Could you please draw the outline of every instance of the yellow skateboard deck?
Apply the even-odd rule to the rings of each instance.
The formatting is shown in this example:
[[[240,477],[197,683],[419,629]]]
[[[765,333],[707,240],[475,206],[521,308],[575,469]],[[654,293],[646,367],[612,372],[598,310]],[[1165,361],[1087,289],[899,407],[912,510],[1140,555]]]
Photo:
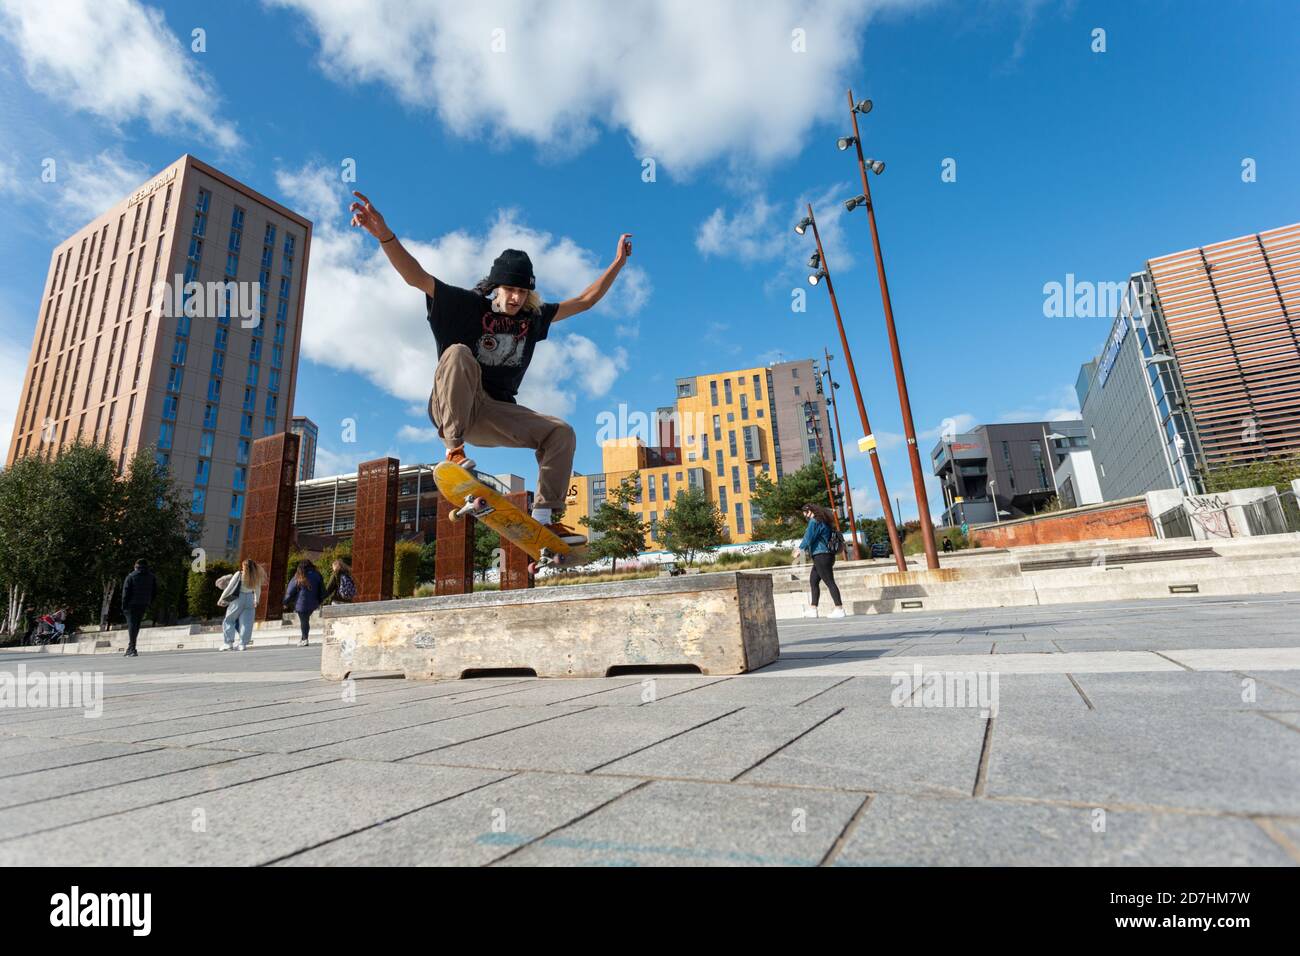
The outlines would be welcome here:
[[[444,506],[451,505],[451,520],[462,520],[464,516],[460,513],[466,504],[473,502],[475,508],[467,513],[528,553],[535,561],[541,558],[544,549],[557,559],[568,554],[573,548],[544,526],[516,507],[504,496],[479,480],[459,465],[445,461],[434,466],[434,480],[444,500]]]

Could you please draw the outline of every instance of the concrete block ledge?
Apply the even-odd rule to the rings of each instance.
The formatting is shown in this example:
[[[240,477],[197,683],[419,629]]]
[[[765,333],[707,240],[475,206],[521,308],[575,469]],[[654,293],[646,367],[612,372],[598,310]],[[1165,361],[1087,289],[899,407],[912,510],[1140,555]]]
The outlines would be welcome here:
[[[762,573],[724,572],[665,579],[652,579],[332,606],[323,609],[325,632],[321,669],[323,678],[337,680],[364,672],[401,672],[415,679],[453,679],[486,670],[530,669],[540,677],[604,677],[614,668],[693,667],[705,675],[737,675],[776,661],[779,651],[771,576]]]

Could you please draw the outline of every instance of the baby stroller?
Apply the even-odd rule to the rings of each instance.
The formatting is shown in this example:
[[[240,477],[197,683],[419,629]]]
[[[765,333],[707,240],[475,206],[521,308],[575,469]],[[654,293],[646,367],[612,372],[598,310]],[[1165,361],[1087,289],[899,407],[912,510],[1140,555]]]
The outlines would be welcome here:
[[[30,645],[42,645],[58,643],[70,635],[66,622],[66,611],[60,610],[53,613],[48,613],[39,617],[27,635],[26,643]]]

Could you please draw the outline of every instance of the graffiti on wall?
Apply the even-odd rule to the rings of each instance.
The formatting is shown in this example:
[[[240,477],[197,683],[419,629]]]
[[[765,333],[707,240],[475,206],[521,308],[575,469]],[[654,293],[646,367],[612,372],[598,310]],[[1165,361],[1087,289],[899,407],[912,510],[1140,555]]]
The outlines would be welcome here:
[[[1184,500],[1184,505],[1192,523],[1202,529],[1208,537],[1216,537],[1231,538],[1233,535],[1227,512],[1230,503],[1222,495],[1187,496]]]

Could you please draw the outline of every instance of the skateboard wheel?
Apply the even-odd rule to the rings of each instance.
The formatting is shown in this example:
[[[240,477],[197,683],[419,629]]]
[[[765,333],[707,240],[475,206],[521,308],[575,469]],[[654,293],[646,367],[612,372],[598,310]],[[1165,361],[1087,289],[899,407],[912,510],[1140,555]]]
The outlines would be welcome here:
[[[452,509],[449,513],[449,520],[453,522],[458,522],[461,517],[458,509]]]

